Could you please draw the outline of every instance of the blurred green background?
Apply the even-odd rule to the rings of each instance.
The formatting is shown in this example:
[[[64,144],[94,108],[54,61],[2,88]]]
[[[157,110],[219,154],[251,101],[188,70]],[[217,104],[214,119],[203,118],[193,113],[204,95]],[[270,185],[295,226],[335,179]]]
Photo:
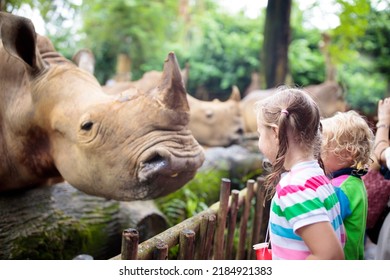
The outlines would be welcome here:
[[[58,51],[70,59],[79,48],[91,48],[96,58],[95,75],[103,85],[115,75],[118,54],[126,54],[131,60],[131,78],[136,81],[145,71],[162,69],[163,62],[169,51],[175,52],[182,68],[188,63],[190,72],[187,89],[190,94],[205,99],[217,98],[224,100],[230,95],[232,85],[237,85],[243,95],[250,84],[252,73],[259,73],[260,88],[271,87],[264,77],[267,66],[264,58],[270,57],[273,50],[265,50],[264,43],[268,36],[266,32],[267,4],[290,9],[289,18],[280,18],[277,14],[270,18],[273,25],[288,20],[289,26],[287,73],[283,78],[286,83],[301,86],[322,83],[326,78],[327,60],[335,70],[335,78],[344,88],[349,107],[372,116],[376,114],[377,100],[389,95],[390,65],[390,3],[386,0],[331,0],[327,1],[313,0],[228,1],[205,0],[117,0],[113,1],[97,0],[53,0],[0,0],[1,9],[16,14],[32,17],[37,31],[51,38]],[[330,39],[328,43],[324,41],[324,34]]]

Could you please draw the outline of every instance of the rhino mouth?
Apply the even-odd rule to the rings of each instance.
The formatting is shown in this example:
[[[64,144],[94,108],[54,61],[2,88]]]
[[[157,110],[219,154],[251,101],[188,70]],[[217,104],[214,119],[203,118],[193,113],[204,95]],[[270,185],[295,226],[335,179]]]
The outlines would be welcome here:
[[[155,176],[161,175],[172,178],[176,178],[183,169],[184,168],[177,164],[173,164],[172,156],[169,152],[162,150],[156,150],[145,157],[145,159],[141,161],[140,168],[138,173],[139,181],[142,183],[152,180]]]
[[[139,185],[139,189],[142,193],[138,194],[137,199],[150,199],[163,196],[175,191],[183,186],[195,176],[197,170],[202,164],[204,160],[204,156],[203,149],[192,146],[178,152],[170,150],[162,147],[151,149],[144,153],[139,160],[137,174]]]
[[[157,173],[161,170],[165,170],[169,167],[168,161],[167,159],[163,157],[159,154],[156,154],[149,159],[145,161],[141,162],[141,168],[139,174],[139,176],[140,182],[144,182],[148,180],[152,174]]]

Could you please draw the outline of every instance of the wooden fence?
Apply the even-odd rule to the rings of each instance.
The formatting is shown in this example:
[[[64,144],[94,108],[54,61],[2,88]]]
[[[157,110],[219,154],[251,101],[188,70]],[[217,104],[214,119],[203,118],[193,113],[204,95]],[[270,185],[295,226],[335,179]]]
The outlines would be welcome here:
[[[214,259],[218,260],[227,259],[255,259],[255,253],[251,245],[264,241],[265,230],[267,222],[264,218],[264,179],[260,177],[255,180],[248,180],[244,189],[240,191],[231,189],[231,183],[229,179],[223,178],[221,183],[220,200],[205,210],[194,216],[139,244],[138,231],[130,228],[123,231],[121,254],[111,259],[116,260],[145,260],[150,259],[167,260],[169,249],[178,245],[178,253],[176,259],[189,260],[193,259],[206,260]]]

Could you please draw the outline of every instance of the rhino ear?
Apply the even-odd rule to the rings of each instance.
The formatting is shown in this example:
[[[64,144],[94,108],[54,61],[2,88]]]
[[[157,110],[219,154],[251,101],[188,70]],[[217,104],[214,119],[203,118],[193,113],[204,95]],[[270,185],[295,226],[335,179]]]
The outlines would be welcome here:
[[[189,106],[188,104],[186,90],[184,86],[179,66],[174,53],[170,52],[167,59],[165,60],[163,72],[158,88],[160,92],[159,94],[159,98],[166,107],[173,110],[189,111]]]
[[[80,50],[76,52],[76,54],[72,57],[72,61],[80,68],[87,71],[88,72],[93,75],[94,74],[95,62],[95,58],[91,50],[87,49],[80,49]]]
[[[36,43],[37,39],[34,27],[32,23],[29,19],[3,12],[0,12],[0,23],[1,27],[0,34],[4,47],[8,53],[24,62],[29,73],[33,76],[37,75],[45,69],[44,63],[37,48]]]
[[[239,102],[241,99],[240,92],[237,86],[235,85],[233,85],[232,90],[232,92],[229,98],[229,100],[231,100]]]

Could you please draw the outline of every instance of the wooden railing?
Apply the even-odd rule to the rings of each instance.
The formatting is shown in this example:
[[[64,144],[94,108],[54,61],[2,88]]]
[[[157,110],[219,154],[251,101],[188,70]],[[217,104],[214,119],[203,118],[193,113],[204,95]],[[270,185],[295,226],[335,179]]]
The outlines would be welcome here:
[[[224,259],[255,259],[255,253],[251,245],[264,241],[265,228],[263,216],[265,191],[264,190],[264,178],[260,177],[255,180],[248,180],[244,189],[240,191],[231,189],[231,183],[229,179],[223,178],[221,183],[220,200],[207,209],[192,217],[143,242],[138,244],[138,232],[135,228],[123,230],[121,254],[113,258],[117,260],[140,260],[155,259],[164,260],[168,259],[169,248],[179,245],[179,251],[176,258],[185,260],[194,259],[208,260],[213,259],[219,260]],[[234,242],[234,237],[238,235],[238,242]]]

